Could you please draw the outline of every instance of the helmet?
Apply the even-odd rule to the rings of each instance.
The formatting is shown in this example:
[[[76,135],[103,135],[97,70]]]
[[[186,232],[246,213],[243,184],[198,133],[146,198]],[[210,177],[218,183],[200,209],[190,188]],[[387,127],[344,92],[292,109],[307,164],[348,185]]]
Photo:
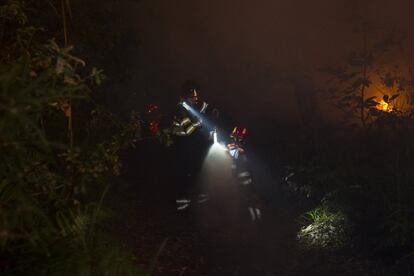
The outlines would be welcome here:
[[[185,90],[184,97],[185,98],[191,98],[198,97],[198,93],[199,91],[195,88],[192,88],[188,89],[186,92]]]
[[[233,130],[231,135],[230,136],[230,137],[239,141],[240,141],[244,140],[247,134],[247,129],[244,127],[239,127],[235,126]]]
[[[182,95],[184,99],[195,99],[195,101],[198,101],[199,93],[199,87],[195,82],[188,80],[183,84],[183,91]]]

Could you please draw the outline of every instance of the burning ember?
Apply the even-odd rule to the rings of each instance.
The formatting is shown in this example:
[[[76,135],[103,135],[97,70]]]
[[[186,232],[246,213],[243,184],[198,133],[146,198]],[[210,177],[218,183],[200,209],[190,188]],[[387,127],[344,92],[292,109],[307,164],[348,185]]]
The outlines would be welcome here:
[[[394,109],[393,108],[391,104],[386,102],[382,99],[381,100],[377,105],[377,109],[385,112],[390,112]]]

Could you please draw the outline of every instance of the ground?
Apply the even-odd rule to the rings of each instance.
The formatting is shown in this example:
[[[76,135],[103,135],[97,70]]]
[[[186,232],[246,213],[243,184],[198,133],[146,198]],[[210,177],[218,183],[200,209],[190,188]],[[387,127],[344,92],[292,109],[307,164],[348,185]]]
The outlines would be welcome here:
[[[248,216],[241,215],[243,207],[238,203],[237,192],[230,187],[209,190],[213,193],[228,194],[224,196],[217,196],[218,200],[212,200],[181,212],[176,211],[174,193],[176,183],[171,178],[171,160],[161,147],[151,145],[142,147],[125,155],[124,174],[113,186],[107,201],[117,214],[113,228],[115,234],[119,235],[125,246],[137,256],[139,265],[148,267],[162,243],[166,240],[166,247],[162,250],[155,269],[155,275],[386,275],[379,270],[375,273],[365,273],[369,264],[362,264],[354,259],[340,255],[306,251],[300,245],[297,239],[299,227],[298,221],[301,211],[297,204],[287,197],[280,188],[280,176],[274,163],[268,172],[258,156],[255,163],[258,167],[256,177],[261,184],[263,219],[259,222],[252,222]]]

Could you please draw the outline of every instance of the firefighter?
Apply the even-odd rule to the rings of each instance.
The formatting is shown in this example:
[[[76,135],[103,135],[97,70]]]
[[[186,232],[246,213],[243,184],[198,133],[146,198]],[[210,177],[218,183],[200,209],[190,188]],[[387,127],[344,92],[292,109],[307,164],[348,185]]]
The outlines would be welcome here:
[[[176,179],[179,183],[178,194],[176,201],[178,210],[183,210],[189,207],[192,201],[196,200],[200,203],[205,202],[209,197],[205,194],[199,193],[196,197],[192,196],[198,192],[196,187],[197,175],[201,169],[203,160],[211,143],[209,140],[211,130],[207,125],[207,121],[210,122],[219,117],[219,111],[200,99],[200,90],[197,84],[188,80],[183,86],[183,94],[177,106],[173,119],[172,133],[175,137],[175,141],[174,145],[176,154],[175,166]]]
[[[261,210],[259,207],[258,197],[254,189],[252,175],[249,169],[247,157],[244,147],[245,147],[245,140],[247,133],[247,129],[243,127],[239,127],[235,126],[230,136],[232,143],[227,145],[229,153],[233,160],[232,168],[237,181],[240,184],[242,192],[243,200],[246,203],[248,212],[252,221],[257,221],[261,220],[262,214]]]
[[[218,109],[213,107],[204,101],[200,101],[199,90],[198,85],[188,80],[183,86],[183,94],[179,103],[177,107],[177,111],[174,117],[173,134],[180,136],[189,136],[202,127],[203,118],[211,121],[215,121],[219,118],[219,113]],[[197,131],[199,134],[204,132]]]

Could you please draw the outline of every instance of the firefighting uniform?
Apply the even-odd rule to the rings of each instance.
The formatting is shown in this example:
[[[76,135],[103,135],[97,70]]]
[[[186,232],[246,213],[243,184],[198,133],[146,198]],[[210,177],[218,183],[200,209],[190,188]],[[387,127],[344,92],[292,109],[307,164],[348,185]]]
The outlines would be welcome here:
[[[176,199],[176,206],[178,210],[183,210],[190,206],[195,201],[202,203],[208,199],[208,195],[201,193],[197,184],[197,176],[201,169],[202,163],[205,156],[210,145],[209,136],[209,131],[203,125],[202,119],[190,112],[180,103],[177,107],[173,120],[172,132],[176,137],[174,145],[176,158],[174,164],[175,178],[178,183]],[[205,118],[209,118],[212,109],[207,103],[202,101],[196,106],[192,107]]]
[[[261,219],[262,215],[261,209],[258,206],[258,198],[254,188],[254,186],[252,174],[249,168],[247,157],[244,148],[244,138],[246,134],[246,128],[241,128],[235,127],[231,136],[234,141],[234,143],[228,145],[229,154],[233,157],[233,163],[232,167],[234,176],[235,176],[237,181],[240,186],[243,201],[246,207],[251,220],[253,221],[257,221]]]

